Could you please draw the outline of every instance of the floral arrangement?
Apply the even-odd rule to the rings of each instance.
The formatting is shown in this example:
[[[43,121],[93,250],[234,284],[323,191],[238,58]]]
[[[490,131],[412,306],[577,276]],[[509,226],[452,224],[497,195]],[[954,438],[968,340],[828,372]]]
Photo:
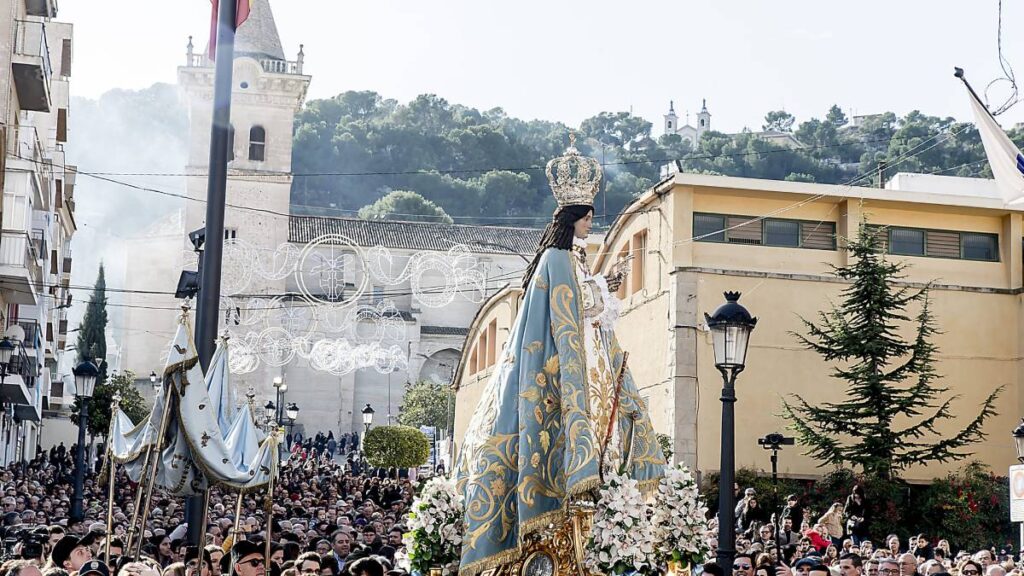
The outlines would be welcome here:
[[[647,576],[659,574],[656,536],[652,519],[652,507],[646,503],[639,489],[637,480],[621,475],[610,473],[600,491],[600,499],[593,520],[591,535],[586,547],[585,563],[593,571],[606,574],[634,573]]]
[[[462,500],[455,487],[454,479],[437,476],[426,482],[419,496],[414,500],[409,517],[409,532],[405,534],[403,539],[407,550],[406,570],[424,575],[429,574],[432,567],[441,567],[444,576],[453,575],[457,573],[460,560],[463,531],[463,507]]]
[[[708,524],[706,519],[708,510],[700,496],[699,489],[693,476],[685,465],[679,464],[672,467],[667,467],[665,475],[660,481],[654,501],[652,523],[656,530],[657,556],[662,563],[674,562],[692,566],[704,562],[711,552],[706,536]]]

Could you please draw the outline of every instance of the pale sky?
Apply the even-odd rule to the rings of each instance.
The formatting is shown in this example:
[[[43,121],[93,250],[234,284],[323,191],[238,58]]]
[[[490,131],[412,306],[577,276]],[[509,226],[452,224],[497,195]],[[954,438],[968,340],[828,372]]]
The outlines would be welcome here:
[[[654,122],[657,135],[670,98],[680,115],[699,110],[702,97],[707,99],[714,129],[759,128],[765,111],[783,108],[801,120],[822,115],[833,102],[858,114],[919,109],[929,114],[971,119],[965,93],[951,72],[959,64],[979,91],[999,74],[996,45],[997,0],[823,0],[613,1],[519,0],[501,3],[477,0],[271,0],[286,53],[291,60],[304,43],[307,73],[313,75],[310,98],[328,97],[346,90],[372,90],[403,102],[423,93],[435,93],[451,101],[484,109],[500,106],[511,116],[562,121],[573,125],[602,111],[630,110]],[[200,51],[207,44],[209,0],[61,0],[59,19],[76,25],[72,94],[93,98],[112,88],[143,88],[155,82],[175,82],[176,66],[183,64],[189,34]],[[1024,3],[1011,1],[1004,6],[1004,53],[1024,80]],[[999,118],[1005,127],[1024,120],[1023,103]]]

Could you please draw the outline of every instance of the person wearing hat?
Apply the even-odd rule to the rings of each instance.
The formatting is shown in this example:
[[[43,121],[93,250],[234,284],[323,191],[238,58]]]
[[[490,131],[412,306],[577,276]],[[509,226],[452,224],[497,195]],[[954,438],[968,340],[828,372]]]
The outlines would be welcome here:
[[[188,546],[185,551],[184,560],[186,571],[186,576],[210,576],[212,559],[210,554],[207,550],[192,546]]]
[[[80,539],[73,536],[65,536],[56,543],[51,554],[51,563],[55,566],[62,568],[70,573],[79,571],[83,565],[92,560],[92,554],[90,549],[91,539],[87,536]]]
[[[250,540],[240,540],[233,545],[231,551],[231,557],[233,566],[232,571],[232,576],[266,576],[266,566],[263,547],[257,543]]]
[[[78,576],[87,576],[91,575],[100,576],[110,576],[109,569],[105,563],[98,560],[90,560],[84,564],[78,572]]]

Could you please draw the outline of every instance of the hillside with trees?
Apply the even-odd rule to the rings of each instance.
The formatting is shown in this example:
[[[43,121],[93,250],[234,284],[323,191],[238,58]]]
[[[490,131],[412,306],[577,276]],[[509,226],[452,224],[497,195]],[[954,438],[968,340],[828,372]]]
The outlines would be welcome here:
[[[545,163],[565,149],[569,129],[577,129],[579,150],[605,163],[606,179],[603,193],[596,200],[599,222],[609,222],[635,195],[658,181],[661,165],[677,160],[684,171],[758,178],[839,184],[874,185],[878,163],[885,160],[888,174],[902,171],[964,176],[990,176],[977,130],[969,123],[912,112],[900,118],[891,112],[861,118],[856,127],[838,106],[833,106],[820,118],[798,119],[783,111],[769,111],[758,130],[790,132],[804,147],[792,150],[762,138],[750,129],[733,135],[712,131],[705,133],[694,149],[676,135],[655,136],[652,122],[625,112],[604,112],[573,128],[557,122],[511,118],[500,108],[483,111],[452,103],[435,95],[422,95],[405,105],[372,92],[346,92],[333,98],[310,101],[296,120],[293,167],[296,176],[292,191],[293,212],[304,214],[354,215],[396,190],[414,192],[428,202],[408,202],[414,208],[409,215],[390,209],[386,215],[396,218],[420,215],[437,220],[438,208],[459,223],[543,225],[555,207],[543,171]],[[1024,142],[1024,131],[1018,127],[1009,132],[1019,146]],[[381,214],[380,205],[363,213]]]

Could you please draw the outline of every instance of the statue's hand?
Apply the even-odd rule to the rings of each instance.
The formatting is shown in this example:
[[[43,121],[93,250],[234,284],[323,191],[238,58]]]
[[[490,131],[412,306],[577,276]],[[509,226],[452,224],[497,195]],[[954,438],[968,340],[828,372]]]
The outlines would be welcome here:
[[[624,279],[624,275],[622,272],[618,272],[606,278],[606,281],[609,292],[615,292],[619,290]]]

